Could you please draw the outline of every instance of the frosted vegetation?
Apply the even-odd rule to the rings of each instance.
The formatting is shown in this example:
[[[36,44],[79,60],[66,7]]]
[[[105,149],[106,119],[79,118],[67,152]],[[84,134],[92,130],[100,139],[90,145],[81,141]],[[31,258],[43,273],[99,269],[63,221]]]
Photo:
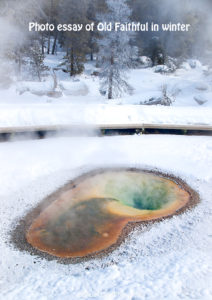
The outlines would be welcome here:
[[[29,92],[37,96],[44,96],[51,99],[66,96],[87,96],[89,88],[82,83],[80,88],[76,88],[78,80],[91,78],[88,84],[94,91],[96,98],[103,99],[116,99],[135,95],[134,99],[138,98],[136,82],[139,81],[142,98],[135,104],[160,105],[171,106],[182,89],[182,86],[174,85],[169,86],[170,79],[175,75],[179,77],[179,69],[194,71],[184,76],[188,78],[195,75],[197,68],[200,72],[195,79],[199,93],[192,95],[194,105],[207,105],[211,90],[211,56],[212,50],[210,14],[211,2],[207,0],[202,1],[200,5],[190,0],[182,1],[161,1],[147,0],[143,1],[133,0],[129,1],[123,0],[112,1],[108,0],[61,0],[39,1],[29,0],[12,1],[1,0],[0,5],[0,24],[2,29],[0,35],[1,44],[0,49],[0,62],[1,66],[0,79],[0,88],[15,90],[17,96]],[[52,31],[28,32],[28,24],[34,20],[39,23],[56,25],[67,23],[85,24],[95,22],[127,23],[131,22],[168,23],[173,22],[190,23],[191,29],[187,32],[137,32],[133,33],[120,31],[100,32],[96,30],[89,32],[83,30],[79,32],[69,31],[64,32]],[[157,88],[157,93],[154,92],[155,86],[153,78],[152,87],[153,92],[145,97],[146,88],[151,82],[148,77],[150,71],[160,75],[165,75]],[[199,59],[204,67],[200,70]],[[65,77],[67,82],[61,82]],[[90,101],[94,100],[91,94]],[[95,86],[91,85],[95,80]],[[136,103],[131,99],[130,103]],[[44,83],[39,85],[38,81]],[[69,97],[70,102],[73,97]],[[189,105],[192,105],[188,99]]]
[[[131,93],[132,87],[127,83],[126,78],[126,73],[132,65],[133,53],[132,54],[133,48],[131,44],[130,44],[132,33],[126,32],[116,31],[113,29],[112,31],[108,31],[101,34],[97,44],[99,51],[98,56],[99,54],[100,75],[101,81],[101,92],[107,94],[108,99],[112,99],[122,95],[123,92]],[[130,21],[131,11],[125,1],[121,0],[115,1],[109,0],[107,1],[109,12],[99,15],[98,18],[100,22],[105,22],[115,24],[118,20],[122,23],[129,23]]]
[[[36,299],[100,300],[179,299],[202,299],[207,300],[212,298],[211,246],[212,142],[211,137],[163,135],[142,135],[107,137],[61,137],[58,132],[56,137],[36,140],[5,142],[0,144],[0,196],[1,200],[0,211],[0,278],[1,299]],[[0,0],[0,129],[4,128],[66,125],[84,123],[84,135],[92,131],[92,135],[97,135],[97,131],[87,128],[87,124],[166,124],[212,125],[212,24],[211,20],[212,0],[171,0],[14,0]],[[48,260],[18,249],[10,242],[11,232],[29,211],[34,208],[46,197],[74,178],[94,169],[120,166],[143,168],[172,174],[183,179],[200,194],[201,201],[195,208],[181,215],[150,226],[140,226],[112,253],[104,258],[71,265],[59,264],[57,260]],[[122,32],[72,31],[68,32],[28,32],[28,24],[33,21],[57,25],[61,23],[124,22],[187,23],[192,27],[188,32],[138,32],[133,34]],[[152,203],[148,193],[153,193],[151,185],[144,188],[144,202],[139,201],[142,193],[128,186],[128,195],[122,200],[127,209],[147,208],[147,202],[151,204],[149,208],[160,208],[159,198],[166,198],[167,190],[158,188],[157,203]],[[95,198],[90,207],[99,209]],[[134,196],[130,202],[128,196]]]

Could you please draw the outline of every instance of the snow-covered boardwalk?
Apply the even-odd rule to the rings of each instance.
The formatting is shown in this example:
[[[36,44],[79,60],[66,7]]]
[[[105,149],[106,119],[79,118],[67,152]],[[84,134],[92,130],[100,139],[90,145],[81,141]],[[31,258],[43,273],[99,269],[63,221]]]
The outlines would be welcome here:
[[[129,105],[106,105],[102,104],[88,105],[54,104],[26,104],[12,105],[0,104],[0,132],[25,131],[52,129],[65,129],[72,128],[76,126],[91,126],[104,129],[135,128],[156,128],[183,129],[212,130],[212,108],[208,107],[173,107]]]

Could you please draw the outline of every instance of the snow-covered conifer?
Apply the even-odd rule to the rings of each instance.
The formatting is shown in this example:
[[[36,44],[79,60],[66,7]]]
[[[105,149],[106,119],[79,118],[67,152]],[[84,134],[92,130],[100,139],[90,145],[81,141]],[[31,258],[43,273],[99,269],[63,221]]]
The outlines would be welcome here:
[[[132,33],[124,31],[115,30],[115,23],[126,23],[130,22],[131,9],[129,7],[126,0],[107,0],[108,11],[105,13],[98,16],[99,22],[105,22],[108,24],[112,23],[112,31],[105,31],[101,32],[100,38],[98,41],[99,52],[98,57],[101,69],[100,75],[101,83],[101,91],[105,91],[109,100],[120,96],[125,92],[129,93],[133,90],[127,82],[127,72],[131,66],[132,48],[129,41],[133,38]]]
[[[46,72],[49,68],[44,64],[44,56],[38,43],[34,43],[34,45],[32,45],[29,51],[29,55],[31,70],[33,77],[37,77],[39,80],[40,81],[42,80],[42,76],[46,75]]]

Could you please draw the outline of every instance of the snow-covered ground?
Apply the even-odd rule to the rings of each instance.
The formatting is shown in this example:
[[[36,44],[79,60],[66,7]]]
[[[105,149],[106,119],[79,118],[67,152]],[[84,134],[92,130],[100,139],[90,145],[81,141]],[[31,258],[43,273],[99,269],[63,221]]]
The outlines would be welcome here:
[[[183,63],[180,69],[171,74],[162,74],[154,72],[155,68],[140,68],[132,70],[129,74],[129,82],[134,90],[132,95],[125,95],[119,99],[107,100],[105,96],[101,95],[99,91],[99,80],[97,76],[92,75],[94,71],[99,71],[95,67],[95,62],[86,63],[85,70],[83,74],[74,78],[70,78],[69,74],[63,72],[61,69],[56,71],[58,86],[56,90],[61,96],[60,98],[49,97],[48,93],[52,91],[54,82],[53,76],[49,75],[44,82],[40,82],[22,81],[13,83],[9,89],[5,90],[0,90],[0,127],[21,126],[37,126],[42,125],[84,123],[104,124],[131,123],[203,124],[212,125],[212,75],[205,75],[208,71],[208,67],[203,65],[198,61],[189,61]],[[152,98],[157,98],[162,96],[162,87],[167,86],[167,95],[175,100],[170,108],[159,105],[155,106],[145,106],[140,104]],[[50,68],[55,68],[62,62],[62,58],[64,54],[59,52],[58,56],[47,56],[45,62]]]
[[[212,299],[212,293],[212,232],[211,228],[212,158],[212,137],[158,136],[143,136],[88,138],[58,137],[41,140],[0,143],[0,180],[1,184],[0,195],[0,299],[49,299],[81,299],[109,300],[170,299]],[[25,214],[45,197],[71,179],[94,168],[104,166],[131,166],[155,169],[179,176],[200,193],[201,203],[191,211],[145,228],[141,227],[134,231],[125,243],[107,257],[74,265],[60,265],[56,260],[48,261],[17,250],[9,242],[10,237],[9,232]],[[164,75],[154,72],[153,68],[133,69],[129,75],[129,81],[134,90],[132,95],[109,101],[99,92],[99,78],[91,74],[97,70],[94,63],[87,63],[83,74],[72,79],[60,69],[56,71],[58,83],[56,91],[61,98],[48,97],[53,88],[53,76],[49,75],[44,82],[14,82],[8,90],[0,90],[0,128],[34,126],[83,124],[97,125],[114,124],[167,124],[190,125],[212,125],[212,75],[206,76],[208,68],[197,61],[187,61],[174,74]],[[167,85],[167,95],[175,99],[171,107],[140,105],[145,101],[162,96],[162,89]],[[47,56],[45,62],[51,68],[57,67],[62,61],[63,54],[59,52],[58,56]]]
[[[57,104],[33,104],[29,105],[25,104],[4,105],[0,105],[0,129],[16,127],[50,126],[59,125],[85,125],[83,126],[90,125],[96,126],[107,125],[118,125],[125,124],[130,125],[143,124],[154,124],[189,125],[208,125],[212,126],[212,108],[202,107],[178,107],[156,106],[121,105],[93,104],[87,105]]]
[[[212,229],[211,225],[212,205],[211,201],[212,187],[212,137],[159,136],[141,136],[94,138],[55,138],[42,140],[0,143],[0,180],[1,184],[0,195],[0,274],[1,299],[13,300],[54,299],[81,300],[85,299],[106,300],[118,299],[122,300],[159,299],[202,299],[208,300],[212,298]],[[153,168],[179,176],[199,192],[201,199],[200,204],[192,210],[184,214],[144,228],[142,226],[132,233],[125,243],[107,257],[74,265],[61,265],[54,261],[48,261],[17,250],[9,243],[9,232],[15,225],[17,220],[24,216],[28,210],[32,208],[46,196],[68,181],[76,176],[99,166],[112,166],[131,166]]]
[[[175,100],[172,106],[195,106],[200,107],[194,98],[206,100],[202,105],[206,107],[212,107],[212,74],[208,73],[209,67],[202,65],[199,61],[191,60],[182,64],[180,69],[173,73],[169,74],[163,74],[155,72],[158,67],[150,68],[142,68],[132,69],[128,75],[128,80],[133,89],[133,95],[126,95],[121,98],[108,101],[104,95],[103,97],[100,93],[99,77],[92,74],[99,71],[95,66],[95,62],[86,62],[83,74],[71,78],[69,74],[64,72],[60,69],[55,71],[58,82],[58,88],[63,94],[61,98],[56,99],[45,96],[36,95],[36,93],[50,91],[53,87],[53,77],[51,76],[53,68],[58,68],[62,62],[64,52],[59,52],[57,56],[48,55],[45,60],[45,64],[50,68],[49,76],[42,82],[30,81],[19,81],[14,83],[9,90],[0,91],[0,103],[44,103],[48,102],[65,103],[70,103],[74,104],[81,103],[87,104],[96,103],[129,104],[140,104],[148,100],[153,97],[162,97],[162,87],[166,84],[168,97],[174,95]]]

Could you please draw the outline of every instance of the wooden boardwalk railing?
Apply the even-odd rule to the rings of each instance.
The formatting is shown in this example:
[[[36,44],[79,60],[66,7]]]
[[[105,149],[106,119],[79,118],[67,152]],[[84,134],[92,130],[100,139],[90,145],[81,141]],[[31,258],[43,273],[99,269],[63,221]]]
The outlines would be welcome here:
[[[42,131],[56,131],[84,129],[116,130],[139,129],[145,130],[146,129],[157,129],[178,130],[201,131],[212,131],[212,125],[198,124],[158,124],[154,123],[148,124],[139,124],[135,123],[123,124],[116,123],[118,124],[94,124],[96,125],[88,124],[78,124],[56,125],[47,125],[33,126],[11,127],[0,127],[0,134],[13,133],[35,132]]]

